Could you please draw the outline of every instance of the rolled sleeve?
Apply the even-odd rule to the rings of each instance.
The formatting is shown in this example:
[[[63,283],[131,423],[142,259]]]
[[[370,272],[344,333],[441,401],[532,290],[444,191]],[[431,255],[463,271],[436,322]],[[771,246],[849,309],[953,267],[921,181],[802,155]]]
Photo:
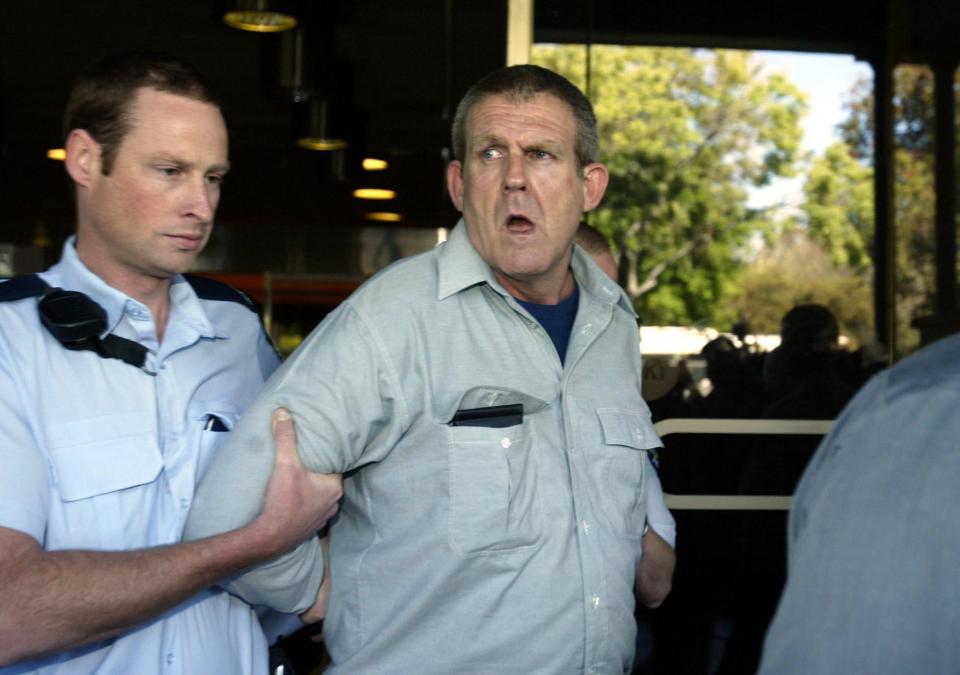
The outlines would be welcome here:
[[[396,393],[398,381],[383,352],[353,308],[346,302],[326,319],[275,374],[245,414],[214,461],[199,488],[185,529],[185,539],[195,539],[242,527],[252,521],[262,509],[264,495],[273,467],[275,452],[271,432],[271,413],[280,406],[290,410],[295,422],[299,454],[306,468],[319,473],[341,473],[375,460],[390,450],[401,434],[405,415]],[[313,605],[323,576],[322,559],[317,539],[311,539],[280,557],[250,569],[222,585],[251,603],[263,604],[283,612],[301,612]]]

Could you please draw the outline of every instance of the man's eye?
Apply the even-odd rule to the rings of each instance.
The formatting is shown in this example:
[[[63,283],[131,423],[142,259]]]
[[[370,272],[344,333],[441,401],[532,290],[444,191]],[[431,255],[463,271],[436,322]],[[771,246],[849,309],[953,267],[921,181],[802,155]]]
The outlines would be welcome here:
[[[167,177],[174,177],[180,174],[180,169],[175,167],[158,167],[158,171],[163,175]]]
[[[548,159],[552,157],[552,156],[549,152],[541,150],[534,150],[530,152],[531,157],[538,160]]]
[[[206,180],[207,184],[212,185],[220,185],[224,182],[225,178],[224,176],[215,174],[210,175],[206,176]]]
[[[498,149],[494,148],[488,148],[481,153],[482,158],[486,160],[495,159],[500,157],[501,153]]]

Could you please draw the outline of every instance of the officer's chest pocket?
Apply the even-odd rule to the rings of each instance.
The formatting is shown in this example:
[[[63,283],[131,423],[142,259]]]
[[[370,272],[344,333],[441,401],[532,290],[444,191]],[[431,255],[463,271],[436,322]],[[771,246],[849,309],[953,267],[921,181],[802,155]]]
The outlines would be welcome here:
[[[194,484],[198,484],[206,472],[212,459],[234,428],[239,418],[239,413],[236,407],[229,403],[218,401],[192,401],[189,407],[188,415],[191,432],[197,436],[196,445],[197,449]]]
[[[644,486],[646,465],[646,449],[659,446],[659,439],[647,415],[610,408],[598,408],[597,413],[603,442],[599,455],[594,458],[597,463],[595,474],[599,479],[599,488],[607,517],[618,534],[629,539],[638,540],[642,537],[646,519]]]
[[[164,466],[154,427],[155,411],[132,413],[121,413],[67,422],[49,431],[49,452],[54,484],[60,502],[52,504],[47,544],[49,548],[74,548],[115,549],[148,545],[147,516],[155,506],[158,476]]]
[[[537,474],[536,458],[527,426],[532,423],[528,418],[523,424],[501,428],[458,426],[448,427],[449,496],[449,536],[452,547],[462,556],[493,555],[519,551],[537,546],[542,532],[540,509],[536,494]]]

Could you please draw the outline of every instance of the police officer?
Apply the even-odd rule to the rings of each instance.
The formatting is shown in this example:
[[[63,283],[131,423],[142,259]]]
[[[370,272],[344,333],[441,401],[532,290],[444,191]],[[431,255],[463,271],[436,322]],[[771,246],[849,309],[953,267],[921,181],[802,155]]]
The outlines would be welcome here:
[[[316,532],[335,511],[340,492],[340,477],[311,474],[299,463],[291,418],[281,409],[273,417],[277,458],[260,516],[248,526],[199,541],[178,544],[196,485],[236,419],[279,363],[255,313],[243,296],[220,284],[184,276],[208,240],[228,163],[226,127],[214,95],[188,65],[164,55],[137,53],[109,57],[84,70],[74,85],[66,111],[66,167],[76,190],[76,235],[67,239],[60,262],[42,274],[0,283],[0,574],[0,665],[19,664],[0,672],[263,673],[267,670],[266,642],[251,608],[211,584],[245,567],[269,559]]]

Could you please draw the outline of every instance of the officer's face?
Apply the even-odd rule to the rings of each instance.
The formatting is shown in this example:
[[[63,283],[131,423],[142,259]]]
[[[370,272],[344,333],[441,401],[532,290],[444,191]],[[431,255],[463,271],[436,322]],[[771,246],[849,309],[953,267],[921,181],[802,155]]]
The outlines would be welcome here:
[[[111,173],[106,177],[99,171],[99,146],[95,144],[86,185],[79,186],[78,203],[78,250],[85,263],[109,282],[120,285],[135,278],[165,279],[190,268],[209,237],[220,196],[221,182],[228,169],[226,128],[219,109],[207,103],[148,88],[141,88],[136,93],[131,108],[131,127],[119,146]]]
[[[579,170],[576,154],[576,125],[572,110],[554,95],[540,94],[526,101],[516,102],[501,96],[491,96],[478,102],[467,116],[465,127],[465,155],[462,161],[453,161],[447,171],[448,186],[455,205],[462,212],[470,240],[504,287],[517,297],[542,302],[544,292],[558,291],[565,281],[572,251],[572,241],[584,211],[594,208],[602,196],[607,180],[606,168],[599,164],[591,164]]]

